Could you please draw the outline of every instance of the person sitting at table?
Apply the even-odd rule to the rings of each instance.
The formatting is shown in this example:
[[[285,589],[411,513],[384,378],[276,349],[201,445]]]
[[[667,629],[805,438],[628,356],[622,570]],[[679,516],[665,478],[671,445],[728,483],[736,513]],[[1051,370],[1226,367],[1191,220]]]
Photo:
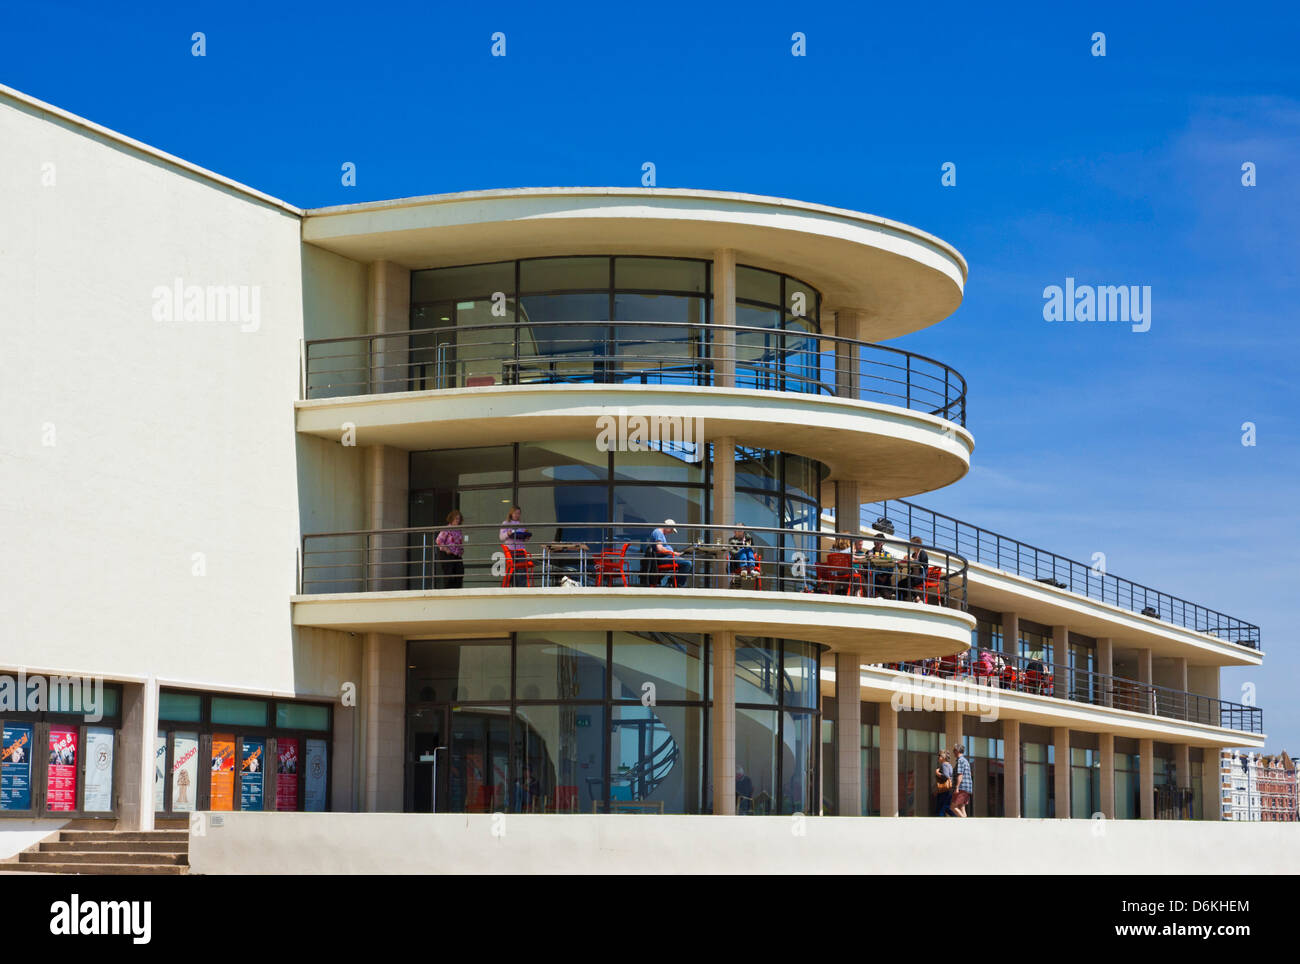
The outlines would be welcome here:
[[[674,560],[676,564],[676,574],[671,567],[664,570],[664,575],[659,584],[662,587],[668,586],[674,575],[690,577],[693,569],[692,561],[682,553],[674,549],[668,541],[668,536],[676,532],[675,521],[670,518],[665,520],[662,526],[652,530],[651,541],[648,547],[650,556],[658,567],[669,560]],[[674,579],[674,586],[681,585]]]
[[[894,566],[893,557],[885,550],[882,536],[874,539],[872,547],[866,554],[866,563],[870,573],[868,584],[871,588],[873,596],[893,598],[894,594],[893,578]]]
[[[914,601],[920,600],[923,594],[926,574],[928,566],[928,555],[922,547],[922,542],[919,536],[912,536],[910,540],[912,548],[907,558],[908,575],[899,581],[904,583],[907,597]]]
[[[738,523],[728,542],[729,552],[733,576],[739,579],[751,580],[757,577],[759,568],[752,537],[745,531],[744,523]]]

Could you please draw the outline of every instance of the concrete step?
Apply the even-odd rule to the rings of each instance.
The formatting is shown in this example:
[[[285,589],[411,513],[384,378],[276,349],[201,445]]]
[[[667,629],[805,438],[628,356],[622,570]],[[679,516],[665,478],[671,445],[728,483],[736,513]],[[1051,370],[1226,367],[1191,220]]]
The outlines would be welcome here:
[[[60,874],[116,875],[183,875],[188,873],[188,866],[171,864],[124,864],[63,862],[65,863],[11,864],[0,865],[0,873],[21,873],[35,870],[43,873]]]
[[[162,841],[187,842],[189,838],[188,830],[122,831],[100,830],[72,830],[62,829],[59,836],[60,841],[112,841],[116,842],[135,841]]]
[[[186,854],[164,853],[108,852],[80,853],[76,852],[37,852],[25,851],[19,855],[19,862],[25,864],[61,864],[65,863],[86,864],[107,864],[152,865],[162,864],[187,866]]]
[[[39,852],[54,853],[128,852],[149,853],[169,853],[188,854],[188,841],[161,841],[73,840],[44,841],[39,844]]]

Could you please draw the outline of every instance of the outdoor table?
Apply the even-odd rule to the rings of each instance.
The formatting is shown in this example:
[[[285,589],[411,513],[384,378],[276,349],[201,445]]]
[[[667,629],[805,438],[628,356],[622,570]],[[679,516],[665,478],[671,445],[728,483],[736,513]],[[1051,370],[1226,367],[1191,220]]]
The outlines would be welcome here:
[[[729,570],[730,550],[728,546],[724,544],[699,542],[689,546],[688,551],[693,559],[694,575],[699,575],[698,568],[699,556],[705,556],[710,568],[709,577],[714,578],[716,588],[726,588],[729,583]],[[719,568],[719,560],[723,563]]]
[[[551,558],[556,555],[570,556],[575,552],[578,556],[578,581],[585,585],[586,579],[586,556],[590,548],[586,543],[566,542],[547,542],[542,544],[542,586],[550,586]]]

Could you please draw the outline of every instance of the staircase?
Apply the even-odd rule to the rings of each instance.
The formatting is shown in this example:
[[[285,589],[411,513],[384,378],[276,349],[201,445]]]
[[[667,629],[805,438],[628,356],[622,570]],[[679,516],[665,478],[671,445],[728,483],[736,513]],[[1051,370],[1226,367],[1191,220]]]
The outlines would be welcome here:
[[[0,874],[29,872],[60,874],[132,875],[182,875],[188,872],[188,829],[141,831],[62,829],[57,834],[18,854],[15,861],[0,863]]]

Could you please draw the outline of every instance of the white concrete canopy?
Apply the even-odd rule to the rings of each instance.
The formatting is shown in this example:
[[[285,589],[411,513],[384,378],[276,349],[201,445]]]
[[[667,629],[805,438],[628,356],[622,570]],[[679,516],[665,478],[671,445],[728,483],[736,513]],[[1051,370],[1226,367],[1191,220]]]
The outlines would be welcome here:
[[[957,250],[934,236],[898,222],[840,208],[748,194],[682,189],[614,187],[551,188],[474,191],[314,209],[304,212],[302,240],[360,262],[389,261],[413,269],[545,256],[617,253],[709,258],[719,249],[733,249],[737,263],[785,272],[821,290],[824,310],[858,312],[856,331],[839,334],[875,341],[899,336],[942,321],[960,305],[967,274],[967,264]]]
[[[865,662],[919,659],[962,652],[968,648],[975,618],[957,609],[915,603],[809,593],[664,588],[531,587],[297,595],[292,598],[293,624],[361,633],[378,632],[416,637],[498,634],[543,629],[699,632],[781,637],[822,643],[834,651],[857,652]]]
[[[334,440],[342,438],[345,423],[354,426],[356,445],[382,445],[415,450],[504,444],[523,439],[535,441],[597,440],[600,416],[643,415],[649,418],[701,419],[704,439],[733,437],[736,442],[810,457],[826,464],[831,478],[861,482],[863,500],[899,498],[948,485],[966,475],[974,441],[964,428],[935,416],[888,405],[826,396],[735,388],[621,385],[526,385],[480,387],[301,401],[297,402],[297,431]]]

